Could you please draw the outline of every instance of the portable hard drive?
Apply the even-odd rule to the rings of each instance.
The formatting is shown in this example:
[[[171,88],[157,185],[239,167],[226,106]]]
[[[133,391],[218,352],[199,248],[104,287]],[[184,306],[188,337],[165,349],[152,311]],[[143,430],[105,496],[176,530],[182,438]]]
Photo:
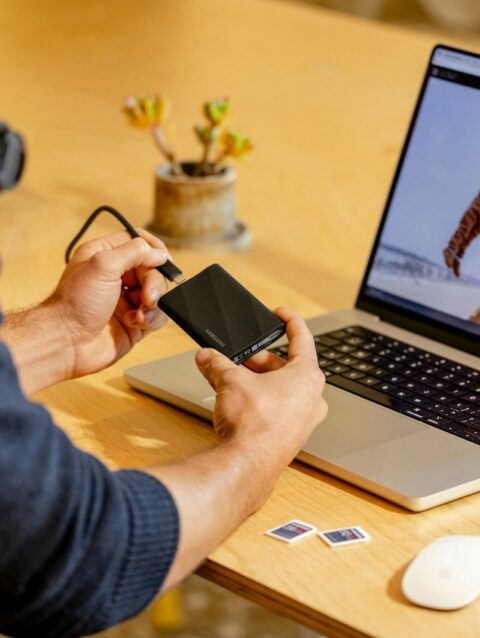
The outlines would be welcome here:
[[[167,293],[158,301],[158,306],[201,346],[214,348],[221,352],[235,363],[239,364],[278,339],[285,333],[285,323],[277,317],[264,305],[218,264],[213,264]]]

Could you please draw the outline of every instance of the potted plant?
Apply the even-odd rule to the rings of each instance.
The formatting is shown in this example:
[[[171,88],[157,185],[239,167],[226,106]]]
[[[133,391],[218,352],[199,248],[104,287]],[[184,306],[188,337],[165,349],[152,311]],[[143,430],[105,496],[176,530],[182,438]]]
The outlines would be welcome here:
[[[195,136],[203,148],[199,160],[178,161],[175,151],[167,138],[165,127],[170,109],[168,101],[160,95],[134,96],[127,98],[123,110],[130,124],[150,132],[157,147],[166,161],[157,168],[155,175],[155,195],[154,214],[150,229],[162,238],[164,242],[172,246],[198,246],[221,242],[230,246],[243,247],[249,243],[249,234],[245,225],[236,218],[235,190],[236,172],[228,163],[229,158],[244,158],[253,148],[251,140],[239,131],[228,127],[226,121],[230,108],[230,99],[220,99],[208,101],[203,105],[204,123],[194,127]]]

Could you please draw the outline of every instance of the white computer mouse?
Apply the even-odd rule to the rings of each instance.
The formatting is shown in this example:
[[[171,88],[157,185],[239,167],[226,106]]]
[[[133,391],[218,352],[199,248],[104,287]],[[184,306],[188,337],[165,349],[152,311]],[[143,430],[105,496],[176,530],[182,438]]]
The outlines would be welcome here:
[[[412,562],[407,569],[402,580],[402,590],[407,599],[420,606],[441,610],[452,610],[461,608],[473,602],[480,593],[480,536],[445,536],[436,540],[423,549]]]

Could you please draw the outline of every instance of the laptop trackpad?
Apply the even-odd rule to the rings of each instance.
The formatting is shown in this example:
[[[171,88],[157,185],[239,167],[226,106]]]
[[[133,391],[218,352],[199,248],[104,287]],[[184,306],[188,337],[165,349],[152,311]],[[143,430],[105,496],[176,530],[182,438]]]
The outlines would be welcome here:
[[[329,406],[329,413],[327,419],[318,426],[303,448],[307,452],[323,458],[333,459],[373,447],[386,442],[421,432],[428,427],[400,414],[327,384],[325,392],[325,397]]]

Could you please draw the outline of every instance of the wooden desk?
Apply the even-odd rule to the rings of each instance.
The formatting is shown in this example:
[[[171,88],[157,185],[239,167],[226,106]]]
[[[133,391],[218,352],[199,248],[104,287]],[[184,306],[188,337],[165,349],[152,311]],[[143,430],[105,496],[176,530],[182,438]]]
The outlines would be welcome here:
[[[17,191],[0,195],[1,254],[4,262],[0,295],[6,309],[36,303],[51,290],[61,271],[64,248],[88,213],[101,202],[116,205],[138,224],[146,223],[150,217],[153,169],[158,160],[153,146],[140,132],[127,128],[118,110],[121,99],[130,92],[162,89],[173,98],[177,143],[186,157],[198,153],[190,131],[204,99],[226,94],[232,96],[236,123],[253,136],[257,149],[251,161],[240,167],[239,197],[241,217],[252,226],[255,241],[249,252],[233,254],[176,252],[174,258],[190,274],[218,259],[269,305],[286,304],[307,315],[353,302],[430,49],[435,39],[302,6],[263,0],[90,0],[32,2],[0,0],[0,75],[2,79],[1,116],[27,135],[29,155],[25,178]],[[447,533],[480,534],[480,496],[473,496],[421,514],[413,514],[318,472],[299,466],[286,469],[269,503],[210,557],[199,573],[333,637],[472,637],[480,635],[479,605],[444,614],[415,608],[402,597],[399,584],[406,565],[427,542]],[[113,468],[144,465],[183,457],[213,444],[215,438],[206,423],[129,390],[122,378],[123,367],[191,348],[191,342],[172,324],[145,342],[119,364],[100,374],[49,389],[39,396],[78,445],[98,455]],[[370,544],[333,551],[314,538],[293,549],[262,536],[265,529],[296,516],[325,528],[360,523],[374,536]],[[99,219],[94,233],[113,231],[115,222]]]

